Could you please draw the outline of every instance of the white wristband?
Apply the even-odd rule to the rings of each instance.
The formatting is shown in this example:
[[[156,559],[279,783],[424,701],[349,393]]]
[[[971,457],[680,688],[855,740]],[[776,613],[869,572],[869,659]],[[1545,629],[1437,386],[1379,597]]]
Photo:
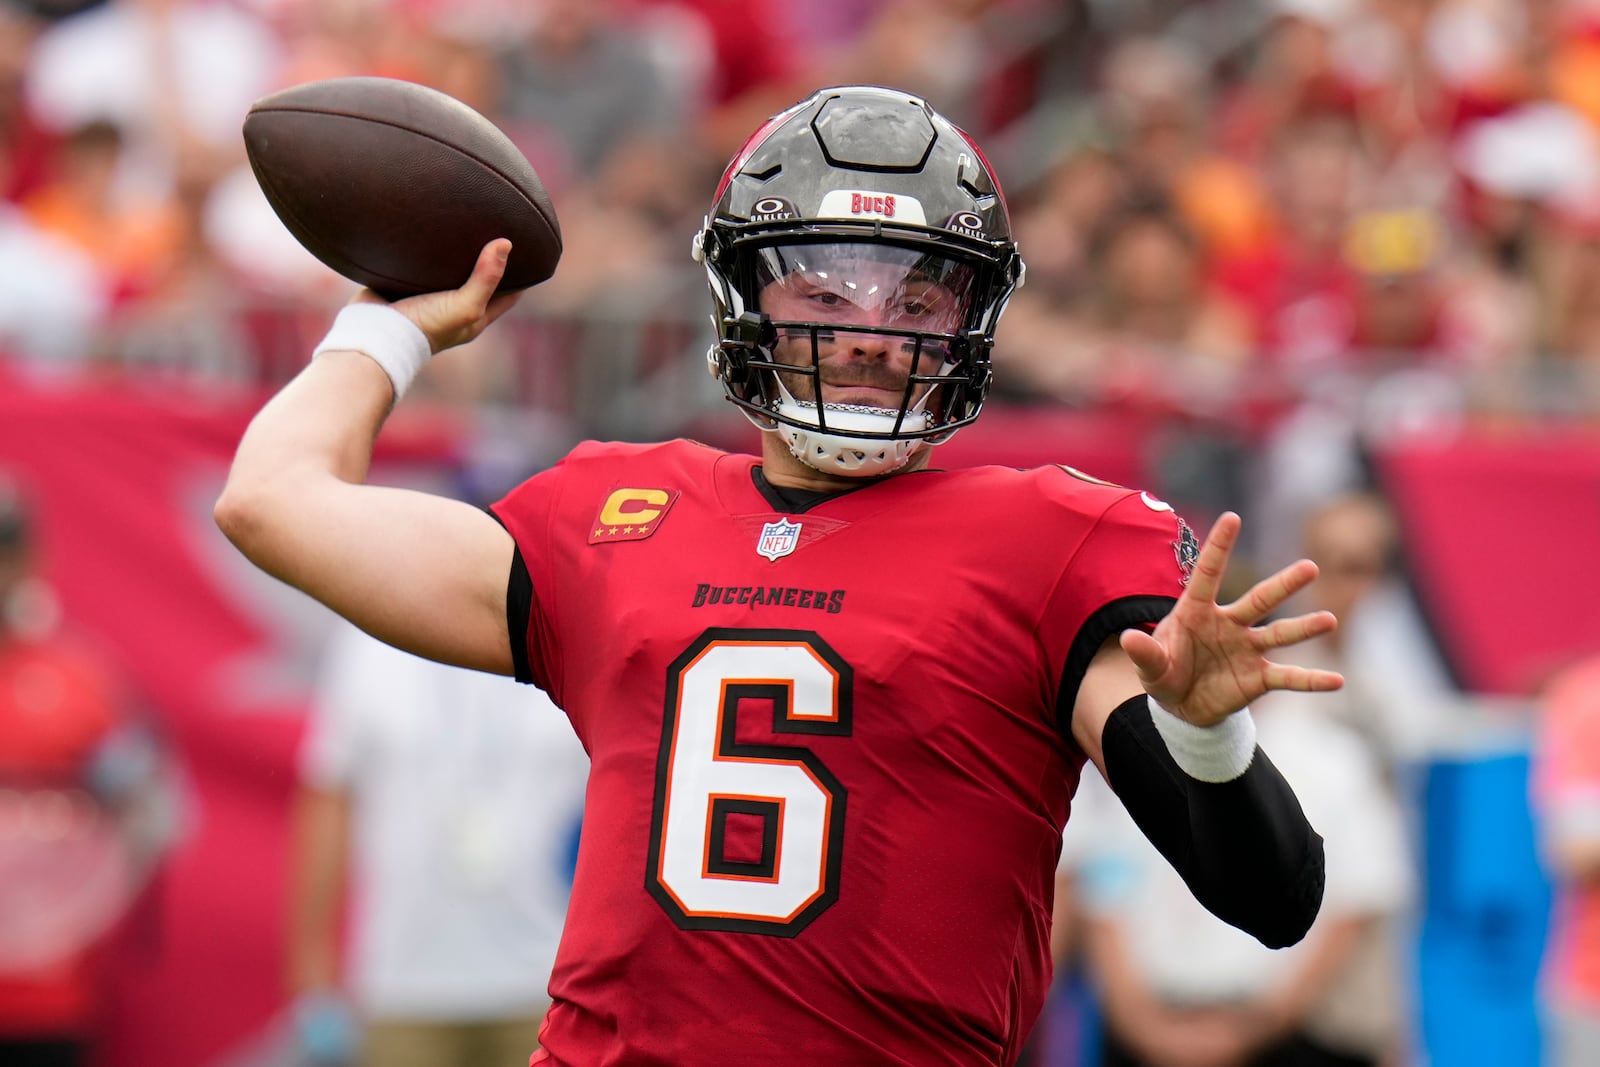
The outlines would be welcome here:
[[[313,358],[329,351],[357,351],[376,361],[390,379],[394,392],[394,403],[398,402],[432,354],[431,344],[425,333],[401,312],[388,305],[375,303],[358,303],[345,305],[338,313],[328,333],[313,351]]]
[[[1214,726],[1202,727],[1188,722],[1170,711],[1152,697],[1148,697],[1147,703],[1155,726],[1178,766],[1189,776],[1200,781],[1216,783],[1229,781],[1243,774],[1251,762],[1256,746],[1256,728],[1248,708],[1241,709]]]

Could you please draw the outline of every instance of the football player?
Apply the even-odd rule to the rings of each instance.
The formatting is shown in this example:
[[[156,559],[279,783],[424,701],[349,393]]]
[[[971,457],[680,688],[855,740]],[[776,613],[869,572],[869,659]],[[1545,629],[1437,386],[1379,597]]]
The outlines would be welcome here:
[[[248,558],[385,640],[416,653],[537,683],[565,712],[592,758],[585,827],[538,1063],[1009,1065],[1034,1024],[1050,982],[1049,913],[1061,832],[1080,773],[1093,760],[1146,833],[1211,910],[1272,946],[1299,940],[1317,914],[1323,882],[1321,841],[1255,738],[1247,704],[1270,689],[1332,690],[1339,675],[1276,664],[1269,653],[1333,628],[1331,614],[1271,618],[1316,572],[1300,560],[1225,605],[1216,596],[1240,520],[1225,514],[1202,545],[1165,502],[1058,467],[938,470],[933,449],[981,413],[996,322],[1023,273],[1001,189],[979,147],[921,100],[886,88],[825,89],[765,123],[728,166],[693,250],[708,274],[717,335],[710,371],[762,436],[760,456],[725,453],[693,442],[585,443],[485,512],[421,493],[364,485],[373,438],[414,374],[432,354],[476,337],[516,299],[493,295],[509,245],[491,241],[461,289],[388,303],[365,291],[340,313],[309,366],[259,413],[243,439],[215,516]]]

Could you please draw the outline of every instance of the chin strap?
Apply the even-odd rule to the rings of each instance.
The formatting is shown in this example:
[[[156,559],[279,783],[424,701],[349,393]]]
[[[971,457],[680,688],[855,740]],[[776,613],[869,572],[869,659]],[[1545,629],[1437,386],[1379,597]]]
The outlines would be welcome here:
[[[904,466],[929,441],[922,437],[889,437],[900,421],[900,433],[913,434],[927,430],[933,417],[916,405],[900,420],[898,411],[864,406],[829,404],[823,408],[829,426],[826,432],[815,426],[819,414],[815,402],[797,400],[780,381],[778,385],[779,399],[775,407],[775,428],[796,458],[822,473],[850,477],[873,477],[894,472]]]
[[[927,442],[924,438],[885,438],[852,436],[779,422],[776,429],[797,459],[824,473],[853,477],[870,477],[890,473],[903,467]],[[830,427],[846,431],[888,433],[894,429],[897,416],[880,410],[827,405],[826,414]],[[926,427],[928,415],[919,412],[907,416],[902,429],[919,430]],[[797,407],[815,412],[814,405],[796,403]],[[786,402],[778,407],[781,413],[790,414]]]

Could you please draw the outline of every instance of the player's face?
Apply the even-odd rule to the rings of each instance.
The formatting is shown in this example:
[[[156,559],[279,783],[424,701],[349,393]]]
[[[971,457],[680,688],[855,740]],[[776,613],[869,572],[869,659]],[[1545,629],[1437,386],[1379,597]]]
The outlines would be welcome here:
[[[817,366],[824,402],[899,409],[909,376],[939,374],[949,348],[946,338],[960,330],[969,303],[973,272],[968,266],[899,247],[843,245],[790,246],[765,250],[764,276],[773,277],[759,292],[759,307],[776,323],[780,337],[774,353],[778,362],[799,367]],[[815,379],[810,375],[779,373],[787,389],[797,400],[816,401]],[[919,385],[913,400],[932,386]]]

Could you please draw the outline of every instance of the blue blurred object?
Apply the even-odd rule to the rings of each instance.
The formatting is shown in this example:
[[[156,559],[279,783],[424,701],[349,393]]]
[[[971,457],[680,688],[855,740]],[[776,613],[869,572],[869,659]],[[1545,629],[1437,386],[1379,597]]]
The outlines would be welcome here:
[[[1537,980],[1550,907],[1550,889],[1538,859],[1534,824],[1528,801],[1529,759],[1524,752],[1433,763],[1427,770],[1422,789],[1425,830],[1426,893],[1418,959],[1422,1038],[1431,1067],[1477,1067],[1484,1064],[1532,1067],[1540,1062]]]
[[[360,1041],[360,1030],[351,1008],[343,998],[330,993],[310,993],[297,998],[293,1007],[294,1026],[298,1047],[306,1062],[314,1067],[336,1067],[354,1062]]]

